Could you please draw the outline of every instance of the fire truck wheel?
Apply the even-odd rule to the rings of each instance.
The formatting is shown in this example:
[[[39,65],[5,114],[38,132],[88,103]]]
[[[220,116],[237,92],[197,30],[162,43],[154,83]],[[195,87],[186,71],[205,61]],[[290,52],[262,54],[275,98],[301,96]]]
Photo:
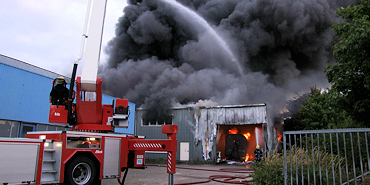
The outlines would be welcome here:
[[[95,163],[89,158],[84,156],[78,156],[70,161],[65,170],[65,182],[66,184],[75,185],[91,185],[95,183],[98,180],[97,177],[98,176]]]

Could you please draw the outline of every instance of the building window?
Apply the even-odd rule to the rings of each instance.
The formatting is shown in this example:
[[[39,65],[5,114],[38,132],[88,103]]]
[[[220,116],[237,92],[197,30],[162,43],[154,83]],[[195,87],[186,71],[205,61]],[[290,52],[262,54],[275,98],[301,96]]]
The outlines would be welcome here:
[[[0,120],[0,137],[18,137],[19,128],[20,122],[16,121],[4,120]]]
[[[4,120],[0,120],[0,136],[3,137],[10,137],[11,129],[11,121]]]
[[[48,125],[48,127],[47,131],[57,131],[57,126],[53,125]]]
[[[20,122],[18,121],[12,121],[11,136],[9,137],[18,137],[19,128],[20,126]]]
[[[37,129],[37,125],[33,124],[23,123],[21,123],[20,134],[19,132],[19,137],[24,137],[22,138],[26,137],[27,132],[29,132],[36,131]]]
[[[56,127],[57,131],[64,131],[66,129],[64,127],[58,126],[57,125],[57,129]]]
[[[155,118],[151,117],[153,118],[144,117],[143,115],[142,120],[142,126],[160,126],[166,124],[166,125],[171,124],[172,124],[172,120],[173,116],[171,115],[168,115],[164,116]]]
[[[38,127],[37,131],[47,131],[48,126],[43,124],[39,124]]]

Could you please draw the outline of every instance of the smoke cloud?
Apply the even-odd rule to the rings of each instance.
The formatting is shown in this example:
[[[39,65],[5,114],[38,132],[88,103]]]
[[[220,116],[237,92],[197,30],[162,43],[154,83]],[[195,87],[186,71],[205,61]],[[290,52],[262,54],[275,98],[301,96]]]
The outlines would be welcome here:
[[[127,98],[138,106],[157,110],[158,114],[165,113],[169,107],[180,104],[187,104],[205,100],[216,102],[221,105],[267,103],[270,116],[278,113],[285,105],[287,99],[295,93],[309,90],[311,86],[325,87],[329,86],[323,71],[326,66],[335,62],[332,57],[331,45],[335,38],[332,29],[332,24],[341,21],[336,17],[335,9],[339,7],[357,4],[359,0],[228,0],[178,0],[179,5],[172,0],[144,0],[140,1],[128,0],[129,5],[124,8],[124,15],[119,19],[116,29],[116,37],[110,41],[106,50],[110,57],[107,63],[102,67],[99,75],[104,79],[103,88],[105,93],[118,97]],[[189,11],[200,16],[192,15]]]

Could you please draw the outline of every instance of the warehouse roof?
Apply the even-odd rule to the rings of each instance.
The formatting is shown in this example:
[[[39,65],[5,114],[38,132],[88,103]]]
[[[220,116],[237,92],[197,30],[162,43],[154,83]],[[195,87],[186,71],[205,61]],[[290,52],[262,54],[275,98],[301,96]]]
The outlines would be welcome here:
[[[260,103],[262,104],[250,104],[232,105],[224,105],[210,106],[200,105],[192,104],[188,104],[180,106],[176,106],[169,108],[173,110],[180,109],[193,109],[197,108],[202,109],[214,109],[231,108],[245,108],[260,107],[264,107],[267,105],[264,103]],[[138,107],[140,108],[135,108],[138,110],[146,110],[146,108]]]
[[[60,76],[63,76],[63,75],[47,70],[39,67],[22,61],[0,54],[0,63],[17,68],[33,73],[48,77],[54,79]],[[67,82],[68,83],[70,82],[70,78],[64,76]]]

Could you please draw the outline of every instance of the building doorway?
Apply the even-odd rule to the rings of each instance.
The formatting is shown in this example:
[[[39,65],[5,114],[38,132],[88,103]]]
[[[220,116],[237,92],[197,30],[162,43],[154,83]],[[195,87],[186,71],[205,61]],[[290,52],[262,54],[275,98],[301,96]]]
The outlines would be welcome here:
[[[262,124],[246,124],[242,125],[218,125],[218,137],[217,150],[220,155],[220,160],[222,161],[229,160],[241,162],[245,161],[245,162],[253,160],[254,156],[254,152],[257,144],[263,146],[264,141],[263,140],[263,131]]]
[[[28,131],[29,132],[36,131],[37,129],[37,125],[33,124],[25,123],[21,123],[20,131],[18,136],[24,138],[25,138],[25,137]]]

